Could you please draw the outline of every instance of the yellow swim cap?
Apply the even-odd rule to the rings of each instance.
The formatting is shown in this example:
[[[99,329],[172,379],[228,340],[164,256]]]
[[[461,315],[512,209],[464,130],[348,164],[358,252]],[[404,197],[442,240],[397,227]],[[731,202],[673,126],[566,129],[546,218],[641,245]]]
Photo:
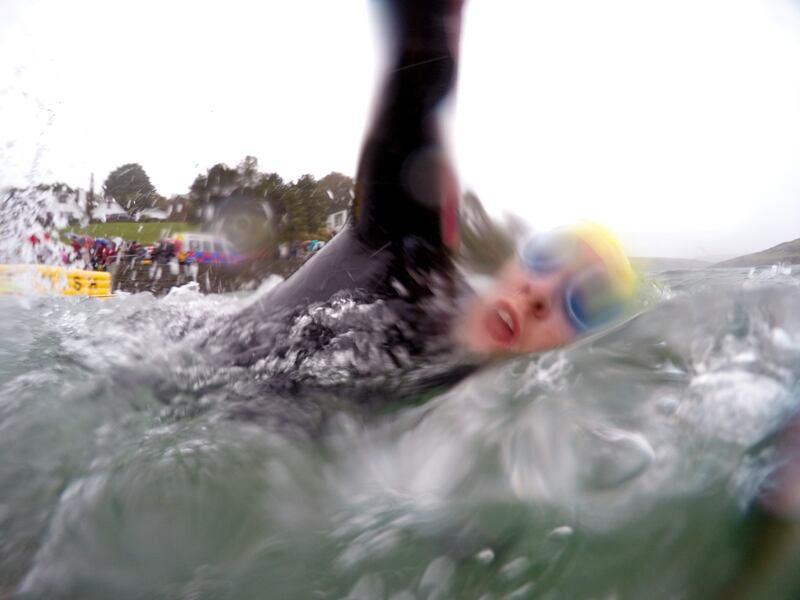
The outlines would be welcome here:
[[[636,275],[621,244],[616,236],[607,228],[594,222],[588,221],[582,221],[567,228],[571,232],[581,239],[600,259],[613,279],[622,298],[629,299],[634,295],[636,288]]]
[[[563,290],[564,308],[578,331],[589,331],[608,323],[621,314],[634,298],[636,287],[636,276],[619,240],[607,228],[589,221],[584,221],[532,238],[522,248],[520,254],[521,264],[536,277],[567,269]]]

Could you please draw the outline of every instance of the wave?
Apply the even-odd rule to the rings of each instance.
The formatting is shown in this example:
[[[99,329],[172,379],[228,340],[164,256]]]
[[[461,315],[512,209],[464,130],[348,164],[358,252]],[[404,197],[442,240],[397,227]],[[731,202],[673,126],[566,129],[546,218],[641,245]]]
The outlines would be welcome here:
[[[4,490],[0,522],[0,587],[26,598],[257,597],[264,593],[283,598],[542,597],[708,597],[734,572],[744,550],[736,541],[741,519],[777,463],[771,438],[798,408],[797,384],[800,373],[800,291],[791,273],[755,279],[743,271],[663,275],[643,311],[610,330],[557,351],[495,363],[434,397],[378,397],[370,417],[349,409],[358,389],[351,370],[335,365],[346,379],[317,392],[283,393],[263,383],[287,365],[236,366],[210,359],[201,342],[246,307],[253,297],[204,296],[187,289],[160,299],[141,293],[103,302],[92,299],[42,298],[23,304],[5,297],[0,334],[0,489]],[[300,421],[325,413],[325,428],[310,436]],[[269,427],[246,411],[269,413]],[[344,302],[339,311],[357,310]]]

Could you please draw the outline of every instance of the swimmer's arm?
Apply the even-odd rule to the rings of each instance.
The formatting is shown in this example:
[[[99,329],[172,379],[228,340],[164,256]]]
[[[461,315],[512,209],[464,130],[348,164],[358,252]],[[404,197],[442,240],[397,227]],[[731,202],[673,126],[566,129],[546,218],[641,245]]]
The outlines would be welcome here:
[[[372,248],[398,242],[410,236],[430,247],[440,249],[455,244],[457,196],[457,184],[441,139],[439,112],[444,101],[453,90],[456,74],[462,0],[382,0],[378,3],[383,10],[388,27],[388,68],[371,126],[365,138],[356,179],[356,196],[353,210],[356,234]]]
[[[343,290],[361,289],[381,295],[393,295],[399,286],[407,297],[417,298],[427,293],[427,272],[448,273],[451,266],[448,244],[455,244],[456,218],[456,184],[440,138],[438,109],[454,86],[462,0],[378,0],[385,13],[390,36],[388,70],[372,124],[365,138],[356,179],[356,196],[353,209],[354,223],[342,231],[314,257],[260,302],[264,309],[320,302]]]

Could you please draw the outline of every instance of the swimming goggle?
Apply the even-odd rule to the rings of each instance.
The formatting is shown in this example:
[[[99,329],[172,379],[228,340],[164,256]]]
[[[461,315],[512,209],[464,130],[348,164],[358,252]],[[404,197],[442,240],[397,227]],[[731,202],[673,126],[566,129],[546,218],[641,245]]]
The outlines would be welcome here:
[[[562,289],[562,296],[565,313],[577,331],[584,332],[601,327],[616,318],[623,312],[628,296],[625,290],[605,266],[595,264],[578,269],[568,277]],[[592,246],[579,235],[566,231],[535,237],[525,244],[520,255],[522,265],[535,276],[546,276],[579,263],[581,250],[584,245]]]

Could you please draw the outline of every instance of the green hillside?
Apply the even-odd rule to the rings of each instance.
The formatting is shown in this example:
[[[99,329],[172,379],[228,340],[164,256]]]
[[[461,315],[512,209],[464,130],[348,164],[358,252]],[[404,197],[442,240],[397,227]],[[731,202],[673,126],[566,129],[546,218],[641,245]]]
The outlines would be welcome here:
[[[73,233],[89,235],[93,237],[104,237],[108,238],[121,237],[126,240],[135,240],[142,244],[151,244],[165,237],[178,233],[192,230],[196,228],[194,224],[183,222],[110,222],[106,223],[92,223],[84,228],[70,228],[63,233],[73,232]]]

